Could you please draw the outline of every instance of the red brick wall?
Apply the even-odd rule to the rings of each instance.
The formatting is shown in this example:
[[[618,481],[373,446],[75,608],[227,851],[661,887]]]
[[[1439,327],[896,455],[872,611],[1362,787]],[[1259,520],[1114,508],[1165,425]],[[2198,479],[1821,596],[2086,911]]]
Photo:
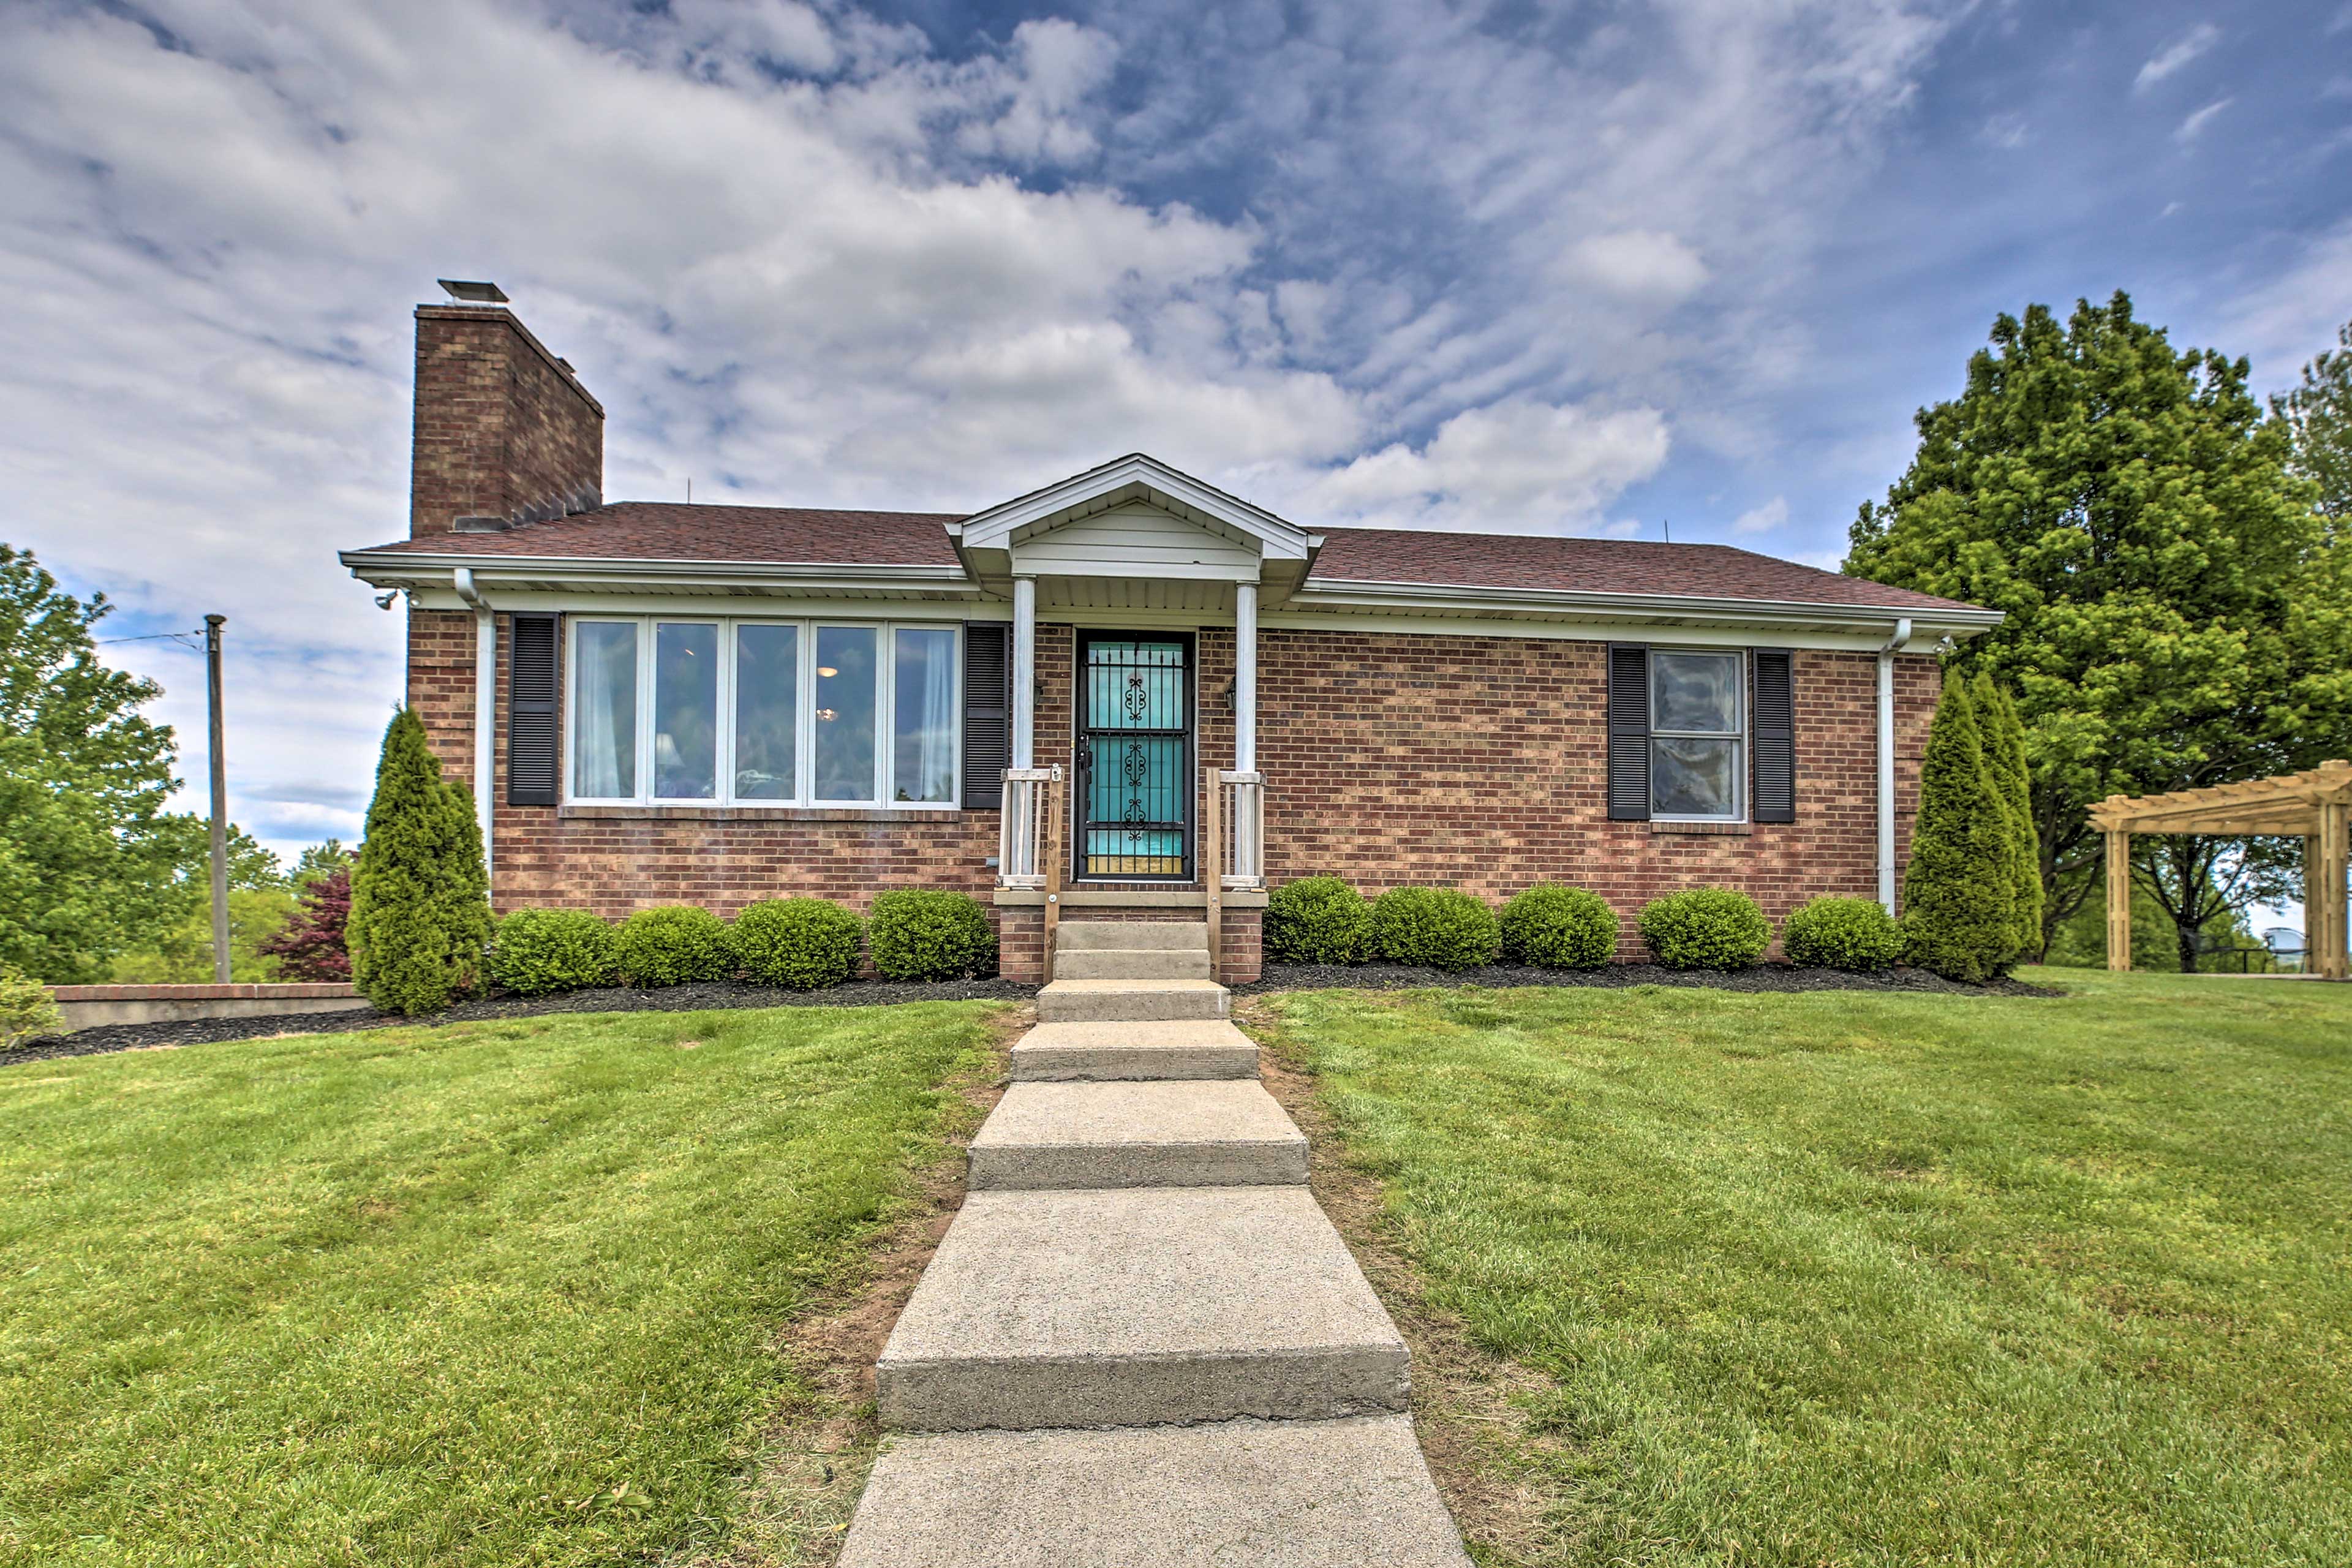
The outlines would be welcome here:
[[[1496,900],[1538,880],[1571,881],[1605,896],[1626,921],[1622,956],[1639,956],[1631,920],[1645,900],[1678,888],[1721,884],[1748,890],[1774,920],[1817,892],[1875,895],[1874,658],[1870,654],[1796,653],[1798,822],[1729,834],[1679,832],[1606,820],[1603,645],[1590,642],[1282,629],[1261,633],[1259,762],[1268,774],[1267,848],[1271,881],[1332,872],[1371,892],[1402,883],[1454,884]],[[728,915],[754,900],[807,893],[865,908],[875,892],[899,886],[947,887],[990,897],[999,819],[992,810],[909,820],[667,809],[512,807],[504,805],[502,759],[493,852],[496,907],[578,906],[615,917],[655,904],[692,901]],[[412,611],[408,691],[451,778],[471,787],[473,617],[465,612]],[[1907,850],[1919,756],[1940,679],[1934,659],[1914,656],[1896,660],[1898,862]],[[1069,765],[1073,720],[1075,627],[1038,626],[1037,763]],[[1232,765],[1232,632],[1210,627],[1199,637],[1201,765]],[[1042,912],[1017,907],[998,911],[1004,973],[1034,979],[1042,964]],[[1244,980],[1257,973],[1257,911],[1227,910],[1222,973]],[[1068,919],[1132,918],[1138,910],[1085,909]],[[502,677],[508,622],[499,617]],[[508,691],[498,688],[499,733]]]
[[[1621,956],[1639,956],[1631,920],[1649,899],[1683,888],[1717,884],[1748,891],[1775,921],[1816,893],[1875,896],[1875,656],[1799,650],[1792,664],[1797,708],[1797,823],[1704,832],[1607,819],[1604,645],[1593,642],[1280,629],[1261,633],[1259,762],[1268,776],[1266,848],[1274,884],[1318,872],[1342,876],[1370,893],[1401,884],[1447,884],[1497,900],[1541,880],[1565,881],[1600,892],[1625,921]],[[1932,658],[1896,660],[1897,865],[1907,848],[1919,757],[1939,679]]]
[[[481,515],[521,521],[561,515],[594,503],[602,483],[604,416],[601,407],[508,310],[421,305],[415,310],[416,346],[412,473],[412,537],[448,532],[457,516]]]

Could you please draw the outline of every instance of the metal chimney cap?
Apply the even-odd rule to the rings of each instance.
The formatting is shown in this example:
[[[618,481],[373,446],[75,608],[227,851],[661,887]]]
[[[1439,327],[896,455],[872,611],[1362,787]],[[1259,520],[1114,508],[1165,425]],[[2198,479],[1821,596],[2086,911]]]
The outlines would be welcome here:
[[[471,304],[496,305],[509,302],[509,297],[496,283],[486,281],[460,280],[444,279],[438,280],[440,287],[455,300]]]

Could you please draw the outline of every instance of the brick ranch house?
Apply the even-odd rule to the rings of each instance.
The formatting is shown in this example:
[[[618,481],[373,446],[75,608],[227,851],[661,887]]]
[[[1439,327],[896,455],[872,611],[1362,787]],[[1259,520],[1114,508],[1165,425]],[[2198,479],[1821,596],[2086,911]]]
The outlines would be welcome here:
[[[1370,892],[1399,884],[1453,884],[1496,900],[1542,879],[1590,887],[1628,917],[1656,894],[1702,884],[1744,889],[1776,920],[1815,893],[1895,897],[1939,671],[1934,649],[1998,624],[1998,613],[1717,545],[1307,527],[1136,453],[963,516],[602,500],[603,407],[486,285],[458,285],[456,303],[418,306],[410,536],[340,557],[358,578],[408,599],[407,694],[446,763],[478,800],[497,907],[582,906],[612,916],[677,901],[729,913],[755,900],[809,893],[860,906],[894,886],[962,889],[994,905],[1007,976],[1040,976],[1048,896],[1074,918],[1202,918],[1217,891],[1223,979],[1254,978],[1267,887],[1331,872]]]

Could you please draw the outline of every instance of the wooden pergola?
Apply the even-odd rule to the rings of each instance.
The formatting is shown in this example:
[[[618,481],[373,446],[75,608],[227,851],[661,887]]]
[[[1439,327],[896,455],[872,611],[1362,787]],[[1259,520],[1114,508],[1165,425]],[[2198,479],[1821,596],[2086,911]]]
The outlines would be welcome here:
[[[2251,782],[2135,798],[2113,795],[2089,811],[2090,819],[2105,836],[2108,969],[2130,968],[2130,837],[2136,834],[2185,834],[2300,837],[2305,840],[2306,939],[2318,974],[2324,979],[2347,979],[2347,817],[2352,816],[2352,762],[2329,761],[2312,770]]]

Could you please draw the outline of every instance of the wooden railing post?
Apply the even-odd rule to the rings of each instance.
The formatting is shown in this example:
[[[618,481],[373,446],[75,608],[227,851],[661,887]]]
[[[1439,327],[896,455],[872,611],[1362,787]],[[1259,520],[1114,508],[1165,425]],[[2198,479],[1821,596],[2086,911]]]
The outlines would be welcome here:
[[[1064,810],[1064,774],[1058,764],[1051,768],[1047,786],[1045,841],[1041,847],[1045,881],[1043,917],[1044,949],[1041,972],[1044,983],[1050,984],[1054,977],[1055,945],[1060,910],[1060,896],[1063,889],[1062,846]]]
[[[1205,900],[1207,935],[1213,978],[1222,977],[1222,914],[1225,858],[1225,847],[1223,823],[1223,770],[1213,766],[1203,770],[1201,861]]]
[[[2127,830],[2109,830],[2105,834],[2107,966],[2110,971],[2123,972],[2131,969],[2131,935],[2132,893],[2130,871],[2130,834]]]

